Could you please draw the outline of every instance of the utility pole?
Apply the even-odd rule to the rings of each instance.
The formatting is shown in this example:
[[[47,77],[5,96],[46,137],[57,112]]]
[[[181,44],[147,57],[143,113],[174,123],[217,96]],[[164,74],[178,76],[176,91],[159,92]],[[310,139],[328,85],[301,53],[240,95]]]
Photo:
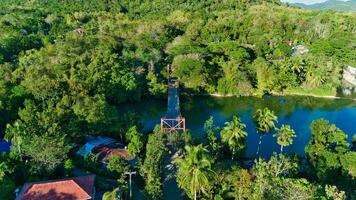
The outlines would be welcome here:
[[[132,171],[132,173],[130,170],[129,172],[125,172],[125,175],[129,175],[129,180],[130,194],[130,199],[132,199],[132,186],[131,181],[132,183],[131,178],[132,180],[132,175],[136,175],[138,173],[136,171]]]

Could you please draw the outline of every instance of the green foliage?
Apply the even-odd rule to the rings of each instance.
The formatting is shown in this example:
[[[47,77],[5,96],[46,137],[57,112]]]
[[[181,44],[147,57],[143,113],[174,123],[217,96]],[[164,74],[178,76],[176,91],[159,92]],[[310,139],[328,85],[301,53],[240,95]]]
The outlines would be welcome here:
[[[245,138],[247,137],[247,133],[244,129],[246,128],[246,125],[242,123],[240,119],[236,116],[233,116],[233,118],[231,122],[226,122],[224,127],[221,132],[222,141],[226,144],[227,144],[232,153],[233,156],[238,152],[244,149],[245,147]]]
[[[277,138],[277,142],[281,147],[281,152],[283,151],[283,147],[291,145],[293,142],[293,138],[296,137],[295,131],[292,129],[290,125],[284,125],[284,124],[281,126],[282,127],[277,129],[277,133],[273,135],[273,136]]]
[[[125,185],[125,177],[124,173],[128,171],[130,167],[128,161],[126,160],[122,157],[117,155],[113,155],[109,160],[107,167],[109,171],[114,172],[117,177],[119,184],[123,185],[124,183]]]
[[[296,200],[305,199],[322,198],[322,196],[318,194],[317,193],[317,187],[305,179],[301,178],[302,179],[286,178],[274,178],[272,184],[273,184],[269,191],[265,193],[266,199],[291,199]]]
[[[163,137],[160,133],[159,126],[156,126],[153,134],[149,134],[148,141],[146,147],[146,155],[143,164],[140,169],[141,174],[143,175],[146,181],[145,186],[145,191],[150,198],[155,199],[163,199],[163,182],[162,178],[163,168],[163,160],[167,150],[165,144]]]
[[[9,200],[14,198],[14,191],[16,186],[14,181],[11,176],[14,172],[15,169],[14,168],[13,164],[12,164],[8,154],[4,153],[1,153],[0,156],[0,188],[1,192],[0,195],[0,199]]]
[[[257,123],[257,128],[258,132],[263,133],[268,133],[272,131],[275,127],[275,122],[277,122],[278,118],[274,113],[274,111],[269,110],[267,107],[266,108],[257,110],[254,115],[255,122]]]
[[[209,143],[208,147],[214,158],[216,159],[221,151],[221,142],[218,138],[217,135],[220,130],[220,127],[217,127],[214,123],[213,117],[212,116],[207,120],[205,121],[204,125],[204,129],[207,135]]]
[[[64,162],[64,166],[65,176],[69,177],[72,176],[72,173],[75,167],[74,161],[72,159],[68,159]]]
[[[356,152],[352,151],[350,151],[345,154],[340,156],[340,160],[343,172],[346,176],[349,176],[353,178],[354,179],[356,179]]]
[[[136,126],[132,126],[126,133],[126,139],[127,139],[129,143],[128,148],[129,153],[132,155],[136,156],[140,153],[142,149],[144,144],[142,134],[138,132],[137,128]]]
[[[103,195],[102,199],[105,200],[118,200],[117,195],[117,190],[116,190],[109,192],[105,192]]]
[[[65,135],[61,130],[56,124],[49,125],[45,125],[37,124],[41,122],[23,122],[19,120],[14,123],[14,126],[8,125],[5,138],[12,141],[13,145],[11,148],[11,154],[16,157],[20,158],[22,161],[25,156],[31,164],[31,172],[44,175],[47,174],[52,174],[57,167],[67,158],[67,153],[69,152],[70,146],[65,139]],[[21,117],[26,120],[26,116]],[[23,112],[25,116],[26,112]]]
[[[250,198],[253,191],[252,189],[253,179],[252,175],[246,170],[236,166],[233,166],[226,169],[222,168],[217,169],[215,178],[214,183],[217,184],[213,186],[217,189],[215,189],[214,200],[231,199],[246,199]]]
[[[209,196],[211,185],[209,179],[215,174],[211,169],[212,160],[209,158],[207,149],[201,145],[195,146],[185,146],[185,156],[176,160],[178,168],[177,173],[177,178],[178,186],[184,190],[189,197],[195,199],[199,196],[205,195]]]
[[[354,151],[356,151],[356,134],[354,134],[352,138],[352,145],[351,149]]]
[[[174,75],[180,78],[184,84],[185,87],[195,90],[199,91],[199,89],[205,87],[207,84],[207,79],[208,75],[206,70],[204,67],[204,61],[201,55],[199,54],[189,54],[185,55],[180,55],[174,58],[173,65],[176,68],[174,72]]]
[[[309,143],[305,149],[305,151],[313,168],[312,176],[314,173],[320,182],[335,185],[339,188],[344,190],[350,194],[354,192],[351,188],[355,187],[355,153],[349,150],[349,145],[347,142],[347,135],[333,124],[331,124],[326,120],[321,119],[315,121],[311,124],[312,136]]]
[[[29,142],[23,145],[23,156],[30,157],[31,167],[34,172],[42,174],[49,173],[53,173],[54,170],[67,158],[67,154],[70,148],[70,146],[65,143],[65,138],[51,135],[44,134],[46,135],[25,137]]]
[[[6,177],[2,177],[1,179],[0,177],[0,187],[1,191],[0,198],[4,200],[10,200],[14,199],[14,193],[16,186],[14,182],[11,178]]]
[[[256,68],[256,75],[257,83],[257,87],[260,93],[261,94],[268,93],[272,91],[274,86],[276,77],[276,73],[274,69],[272,68],[268,62],[261,58],[260,59],[256,59],[253,64]]]
[[[285,156],[281,154],[278,155],[274,154],[269,161],[265,161],[261,159],[258,159],[253,169],[253,173],[256,178],[254,185],[254,198],[261,199],[278,199],[282,198],[289,199],[298,199],[295,192],[301,189],[299,195],[307,197],[301,199],[308,199],[308,194],[310,189],[310,185],[307,180],[301,179],[287,179],[292,176],[296,170],[298,166],[296,162]],[[285,198],[289,196],[296,196],[293,198]],[[288,188],[288,190],[285,189]]]
[[[346,195],[344,191],[339,191],[337,187],[336,186],[326,185],[325,187],[325,191],[326,195],[329,199],[338,200],[344,200],[346,199]]]
[[[146,79],[148,80],[148,84],[147,82],[149,88],[148,89],[150,94],[154,96],[161,96],[165,95],[167,91],[167,87],[165,83],[157,82],[159,81],[157,76],[152,72],[150,72],[152,71],[148,72]]]
[[[298,167],[297,163],[288,157],[283,155],[284,154],[274,154],[270,159],[269,161],[265,161],[261,158],[256,161],[254,168],[254,174],[258,180],[260,177],[262,181],[263,179],[262,177],[274,178],[292,175],[294,170]]]

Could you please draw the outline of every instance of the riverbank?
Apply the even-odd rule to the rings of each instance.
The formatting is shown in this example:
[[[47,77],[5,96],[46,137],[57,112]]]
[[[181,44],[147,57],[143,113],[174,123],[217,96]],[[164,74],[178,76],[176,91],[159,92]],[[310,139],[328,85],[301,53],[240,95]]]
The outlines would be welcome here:
[[[326,96],[318,95],[309,94],[297,93],[289,93],[287,94],[272,94],[275,96],[305,96],[317,98],[335,99],[339,99],[352,100],[356,101],[356,98],[348,97],[331,96],[327,95]]]
[[[321,95],[308,93],[298,92],[286,92],[280,93],[274,92],[270,94],[273,96],[285,96],[283,97],[292,96],[302,96],[318,98],[333,99],[339,99],[352,100],[356,101],[356,98],[352,97],[342,97],[334,95]],[[206,93],[202,94],[182,93],[183,96],[206,96],[222,98],[230,97],[234,97],[234,95],[226,95],[215,93],[210,93],[212,94]],[[261,97],[261,96],[256,94],[252,94],[245,97]]]

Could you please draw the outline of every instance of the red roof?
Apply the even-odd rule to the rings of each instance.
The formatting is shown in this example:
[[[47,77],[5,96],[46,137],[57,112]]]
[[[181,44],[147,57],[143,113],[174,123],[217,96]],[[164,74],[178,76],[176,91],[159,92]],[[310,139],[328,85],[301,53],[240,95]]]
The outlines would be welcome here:
[[[28,183],[25,184],[16,200],[89,200],[93,198],[94,192],[94,184],[95,178],[94,174],[89,176],[75,177],[74,178],[58,180],[40,182]]]
[[[97,151],[98,151],[97,154],[98,155],[103,158],[101,159],[103,162],[107,162],[113,155],[117,155],[122,157],[129,161],[130,160],[134,159],[133,158],[126,149],[114,149],[103,146],[103,147],[98,148]]]

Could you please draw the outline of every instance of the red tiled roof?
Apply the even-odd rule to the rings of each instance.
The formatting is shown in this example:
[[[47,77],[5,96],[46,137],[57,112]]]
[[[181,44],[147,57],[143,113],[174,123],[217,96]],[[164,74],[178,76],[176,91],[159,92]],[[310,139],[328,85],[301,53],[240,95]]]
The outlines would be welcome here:
[[[15,200],[88,200],[92,199],[93,192],[94,188],[95,175],[90,176],[74,177],[74,178],[58,180],[40,182],[30,183],[26,183],[23,187],[19,195]]]
[[[133,158],[128,152],[126,149],[113,149],[106,147],[101,147],[97,149],[97,155],[98,155],[103,158],[101,159],[103,162],[107,162],[113,155],[117,155],[122,157],[129,161],[130,160],[134,159]]]

